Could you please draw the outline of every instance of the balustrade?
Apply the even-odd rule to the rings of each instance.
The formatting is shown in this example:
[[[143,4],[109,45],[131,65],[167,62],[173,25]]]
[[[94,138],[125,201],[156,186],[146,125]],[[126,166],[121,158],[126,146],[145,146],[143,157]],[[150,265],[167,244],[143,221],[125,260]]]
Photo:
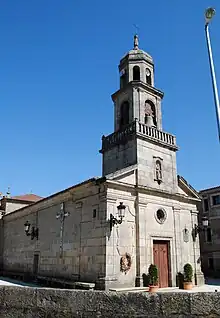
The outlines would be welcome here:
[[[150,127],[135,120],[135,121],[128,125],[122,130],[113,133],[107,136],[103,136],[102,141],[102,148],[103,150],[108,148],[122,141],[130,135],[137,133],[141,135],[144,135],[150,138],[150,139],[157,140],[171,146],[176,147],[176,140],[175,136],[159,130],[153,127]]]

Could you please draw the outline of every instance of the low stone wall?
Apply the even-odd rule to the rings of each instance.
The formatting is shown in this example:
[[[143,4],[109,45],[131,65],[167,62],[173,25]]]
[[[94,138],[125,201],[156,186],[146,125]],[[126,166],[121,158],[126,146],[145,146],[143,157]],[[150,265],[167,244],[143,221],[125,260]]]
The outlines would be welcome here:
[[[61,318],[102,318],[115,318],[156,317],[154,318],[167,317],[220,317],[220,293],[168,293],[152,295],[148,293],[120,293],[93,291],[62,290],[58,289],[32,288],[8,286],[6,287],[0,286],[0,317],[8,318],[6,317],[21,318],[25,317],[32,318],[58,317]]]

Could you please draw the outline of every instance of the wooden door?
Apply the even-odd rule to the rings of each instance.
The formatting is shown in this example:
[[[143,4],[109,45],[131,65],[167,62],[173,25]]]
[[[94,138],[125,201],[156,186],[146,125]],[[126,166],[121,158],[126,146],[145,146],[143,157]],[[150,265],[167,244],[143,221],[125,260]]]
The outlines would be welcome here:
[[[159,273],[159,287],[168,287],[169,285],[169,270],[168,251],[168,242],[166,241],[154,241],[153,244],[154,264],[157,265]]]

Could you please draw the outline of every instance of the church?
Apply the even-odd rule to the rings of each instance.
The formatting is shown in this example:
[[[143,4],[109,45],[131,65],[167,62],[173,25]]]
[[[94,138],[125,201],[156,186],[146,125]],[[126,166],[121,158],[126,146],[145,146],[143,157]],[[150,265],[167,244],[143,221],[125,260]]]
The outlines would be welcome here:
[[[5,209],[1,208],[1,272],[5,275],[12,273],[24,273],[33,278],[60,279],[78,282],[90,282],[95,284],[95,288],[103,290],[143,286],[143,278],[147,275],[149,265],[153,263],[157,265],[159,270],[159,287],[176,286],[176,277],[186,263],[193,265],[195,284],[204,284],[204,279],[200,264],[200,256],[199,235],[193,235],[198,225],[198,211],[201,199],[198,194],[183,177],[177,175],[176,156],[178,149],[175,136],[162,130],[162,106],[163,92],[154,86],[154,59],[147,53],[139,48],[139,39],[135,34],[133,48],[121,59],[119,65],[120,87],[112,96],[114,107],[114,132],[107,136],[102,135],[102,143],[100,151],[102,155],[102,177],[90,179],[47,197],[9,212]]]

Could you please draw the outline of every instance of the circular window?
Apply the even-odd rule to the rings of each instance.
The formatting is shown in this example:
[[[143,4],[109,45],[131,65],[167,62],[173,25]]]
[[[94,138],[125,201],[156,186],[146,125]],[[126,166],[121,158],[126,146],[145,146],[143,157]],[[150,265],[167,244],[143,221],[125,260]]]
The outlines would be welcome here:
[[[164,209],[158,209],[156,213],[156,220],[161,224],[165,222],[166,218],[166,213]]]

